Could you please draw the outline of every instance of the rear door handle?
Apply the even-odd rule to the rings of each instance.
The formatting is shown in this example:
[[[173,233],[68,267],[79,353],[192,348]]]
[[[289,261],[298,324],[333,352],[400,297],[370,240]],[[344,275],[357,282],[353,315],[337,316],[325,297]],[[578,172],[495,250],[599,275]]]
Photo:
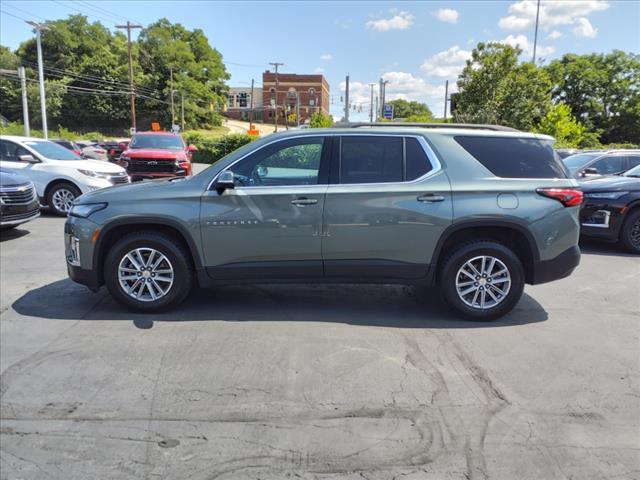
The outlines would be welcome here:
[[[427,203],[444,201],[444,196],[431,193],[427,193],[429,194],[424,194],[417,197],[418,201]]]
[[[304,197],[303,197],[296,199],[292,200],[292,204],[296,206],[305,206],[314,205],[318,203],[318,199],[311,199]]]

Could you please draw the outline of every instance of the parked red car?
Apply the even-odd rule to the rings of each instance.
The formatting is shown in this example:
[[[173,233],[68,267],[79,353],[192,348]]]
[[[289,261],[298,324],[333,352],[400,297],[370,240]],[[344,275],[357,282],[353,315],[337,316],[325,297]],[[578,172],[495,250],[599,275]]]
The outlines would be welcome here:
[[[191,161],[191,155],[198,149],[193,145],[186,145],[181,135],[170,132],[137,132],[133,136],[126,150],[122,152],[118,163],[126,169],[132,180],[187,176],[192,174]]]

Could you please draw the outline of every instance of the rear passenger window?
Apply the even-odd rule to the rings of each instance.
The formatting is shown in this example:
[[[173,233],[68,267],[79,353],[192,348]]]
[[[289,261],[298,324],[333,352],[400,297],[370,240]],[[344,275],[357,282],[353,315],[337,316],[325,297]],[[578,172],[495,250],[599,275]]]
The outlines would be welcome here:
[[[627,156],[628,163],[627,168],[630,169],[635,167],[638,165],[640,165],[640,155],[636,156]]]
[[[424,150],[417,139],[409,137],[405,139],[406,167],[406,171],[405,180],[409,181],[414,180],[423,176],[430,171],[432,167]]]
[[[340,167],[340,183],[345,184],[403,182],[403,137],[349,136],[343,136],[341,140]]]
[[[525,138],[470,136],[455,136],[455,140],[470,154],[497,177],[510,178],[566,178],[567,176],[564,168],[554,152],[551,141]]]

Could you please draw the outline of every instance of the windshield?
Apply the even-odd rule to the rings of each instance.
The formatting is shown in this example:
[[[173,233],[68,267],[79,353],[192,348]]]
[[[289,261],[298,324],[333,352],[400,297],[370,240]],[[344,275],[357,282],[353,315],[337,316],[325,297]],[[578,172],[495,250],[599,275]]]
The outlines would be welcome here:
[[[70,150],[50,141],[27,141],[23,143],[28,146],[42,156],[48,159],[59,160],[82,160],[81,157]]]
[[[600,153],[585,153],[581,154],[572,155],[563,159],[563,162],[568,169],[572,172],[579,169],[587,164],[591,160],[597,157],[603,155]]]
[[[140,149],[144,148],[157,149],[184,150],[184,145],[180,137],[172,135],[139,135],[132,138],[129,148],[134,149]]]
[[[623,176],[627,177],[631,177],[640,178],[640,165],[637,165],[637,166],[625,172]]]

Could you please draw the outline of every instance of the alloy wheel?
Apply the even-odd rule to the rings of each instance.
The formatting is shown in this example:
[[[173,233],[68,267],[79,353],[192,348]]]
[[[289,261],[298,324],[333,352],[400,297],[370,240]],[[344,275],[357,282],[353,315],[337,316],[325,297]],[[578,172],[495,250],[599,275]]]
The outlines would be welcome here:
[[[631,228],[631,230],[629,236],[631,244],[636,248],[640,248],[640,218],[638,218],[634,223]]]
[[[68,189],[64,188],[59,188],[52,194],[52,201],[54,205],[55,209],[61,212],[67,213],[69,212],[76,197],[74,193]]]
[[[152,248],[137,248],[124,255],[119,264],[118,271],[118,280],[121,287],[126,294],[139,301],[146,302],[155,301],[167,295],[173,285],[175,276],[173,266],[167,257],[159,251]]]
[[[485,310],[495,307],[504,301],[508,294],[511,287],[511,278],[509,270],[503,262],[494,256],[477,256],[465,262],[458,271],[456,277],[456,290],[459,297],[465,304],[475,309]]]

